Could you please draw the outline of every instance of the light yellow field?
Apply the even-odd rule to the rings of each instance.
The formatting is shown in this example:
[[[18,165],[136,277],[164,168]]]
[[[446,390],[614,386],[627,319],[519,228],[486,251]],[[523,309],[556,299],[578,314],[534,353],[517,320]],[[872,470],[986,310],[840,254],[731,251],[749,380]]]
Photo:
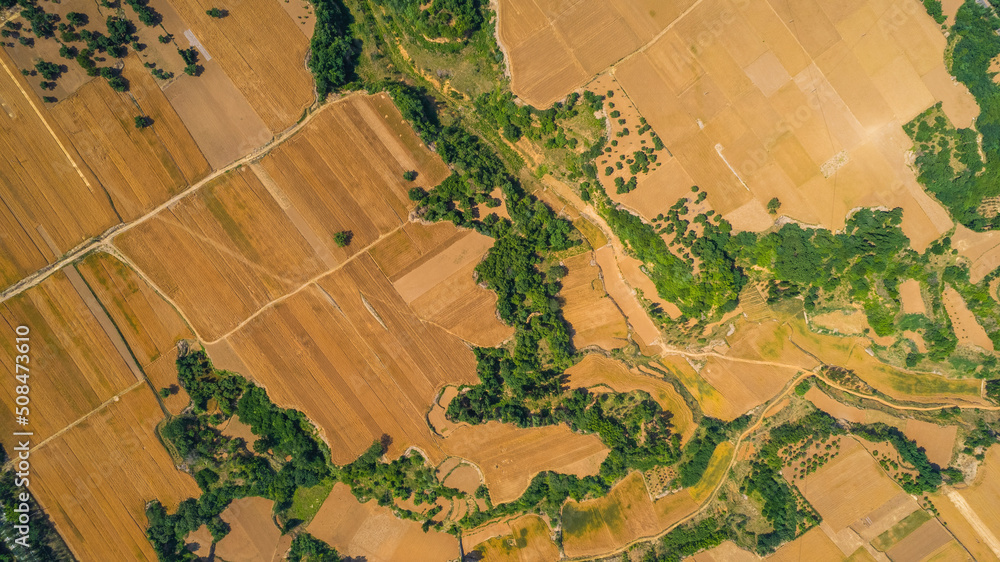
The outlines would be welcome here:
[[[711,494],[715,487],[722,479],[729,465],[734,450],[732,443],[727,441],[718,445],[713,453],[706,470],[699,482],[688,490],[693,499],[699,503],[707,499]]]

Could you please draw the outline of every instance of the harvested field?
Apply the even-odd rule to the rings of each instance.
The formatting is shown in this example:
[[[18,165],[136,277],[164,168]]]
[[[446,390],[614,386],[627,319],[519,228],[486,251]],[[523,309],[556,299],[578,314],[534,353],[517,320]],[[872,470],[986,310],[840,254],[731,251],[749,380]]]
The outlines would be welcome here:
[[[864,540],[869,542],[877,541],[880,536],[898,526],[899,523],[915,513],[923,513],[923,516],[915,516],[916,518],[925,517],[918,525],[930,518],[927,512],[923,511],[915,499],[904,491],[900,491],[897,495],[871,512],[859,518],[850,528]]]
[[[784,545],[765,559],[771,562],[796,562],[807,559],[818,560],[842,560],[846,558],[835,544],[826,534],[821,527],[816,526],[791,542]]]
[[[201,61],[202,73],[196,77],[180,74],[166,86],[163,92],[189,131],[212,168],[219,169],[245,155],[270,140],[273,136],[264,123],[216,60]]]
[[[404,559],[416,562],[444,562],[458,557],[458,541],[450,535],[434,530],[423,533],[420,523],[396,518],[390,509],[379,506],[374,500],[361,505],[345,484],[337,483],[315,517],[306,528],[309,533],[333,546],[343,556],[354,558],[363,558],[369,562],[391,562]]]
[[[364,253],[334,272],[263,312],[226,339],[249,370],[244,374],[266,387],[273,402],[303,411],[315,422],[331,448],[333,461],[341,465],[352,461],[385,433],[394,438],[387,454],[393,459],[413,444],[427,452],[435,464],[446,456],[424,419],[437,390],[448,384],[476,383],[474,355],[459,339],[434,326],[422,323],[409,309],[369,257]],[[295,354],[281,352],[292,347],[301,351]]]
[[[976,104],[966,89],[956,85],[944,68],[945,40],[934,22],[918,6],[892,7],[864,2],[833,8],[819,1],[792,4],[776,1],[738,5],[722,0],[707,0],[693,5],[648,47],[614,65],[611,72],[666,145],[692,183],[707,188],[714,208],[742,228],[760,230],[771,225],[760,204],[776,196],[782,202],[781,215],[832,229],[841,229],[849,210],[859,206],[901,206],[904,210],[903,229],[919,251],[953,225],[945,210],[925,194],[900,156],[911,146],[900,126],[940,99],[945,102],[945,113],[957,123],[969,122]],[[635,195],[655,202],[656,192],[642,194],[641,184]],[[516,85],[519,67],[512,64]],[[539,87],[555,88],[554,81]]]
[[[597,266],[592,252],[586,252],[563,261],[563,265],[567,268],[567,274],[562,280],[560,295],[564,300],[562,311],[564,317],[571,327],[573,346],[577,349],[583,349],[593,344],[606,350],[618,349],[627,344],[628,326],[616,303],[608,296],[601,278],[601,269]]]
[[[697,507],[697,503],[687,493],[675,493],[655,501],[651,501],[640,473],[634,472],[619,483],[603,498],[578,502],[570,500],[563,506],[563,546],[566,557],[592,556],[619,548],[638,538],[655,534],[689,514]]]
[[[958,494],[953,490],[942,489],[930,495],[930,499],[938,511],[938,519],[946,525],[948,529],[968,552],[977,560],[991,560],[1000,559],[1000,552],[992,551],[988,542],[984,541],[978,530],[984,527],[974,527],[970,522],[949,498],[949,494]],[[1000,550],[1000,542],[997,542],[998,550]]]
[[[230,527],[230,533],[216,545],[215,555],[224,560],[237,560],[251,562],[269,562],[273,559],[282,559],[281,555],[287,550],[292,539],[291,535],[282,536],[281,530],[277,527],[272,519],[273,501],[258,497],[250,497],[234,500],[220,516]]]
[[[893,562],[918,562],[924,559],[928,553],[934,552],[954,539],[936,518],[928,521],[894,545],[886,553]],[[964,558],[956,558],[960,560]]]
[[[987,452],[985,460],[981,466],[974,482],[967,488],[960,490],[947,492],[948,499],[972,528],[977,536],[977,540],[982,541],[992,552],[994,556],[1000,558],[1000,504],[996,501],[1000,494],[1000,447],[994,445]],[[963,543],[969,546],[969,542],[963,539]]]
[[[798,480],[797,485],[807,499],[834,530],[838,532],[894,497],[900,490],[897,484],[882,471],[878,464],[855,439],[843,439],[840,453],[816,471],[808,474],[804,480]]]
[[[957,223],[955,233],[951,238],[952,247],[958,250],[959,255],[969,260],[970,264],[969,277],[971,282],[977,283],[1000,265],[1000,232],[985,232],[981,233],[973,231]]]
[[[187,549],[192,552],[199,558],[208,558],[212,549],[213,538],[206,525],[203,525],[195,531],[188,534],[184,541]]]
[[[698,483],[687,491],[696,502],[700,503],[706,500],[714,490],[716,486],[724,477],[734,450],[732,444],[727,441],[718,445],[710,458],[708,466]]]
[[[809,322],[816,326],[831,331],[835,334],[840,335],[864,335],[866,329],[870,329],[866,315],[861,311],[835,311],[810,317]]]
[[[751,552],[744,550],[731,541],[727,540],[715,547],[699,552],[690,558],[695,562],[755,562],[761,560],[759,556]]]
[[[644,391],[665,410],[673,413],[674,431],[681,436],[682,442],[686,442],[692,436],[696,426],[693,421],[693,415],[684,400],[670,383],[626,368],[623,364],[598,354],[587,354],[581,362],[565,371],[569,377],[568,384],[571,388],[586,388],[594,392],[602,392],[602,386],[618,392]]]
[[[34,442],[40,442],[88,413],[137,382],[137,378],[85,300],[72,285],[65,272],[57,272],[40,284],[4,302],[0,307],[0,315],[10,335],[18,325],[28,326],[31,330],[29,375],[39,373],[30,379],[32,410],[45,413],[31,417]],[[12,431],[18,431],[13,414],[0,421],[4,436],[0,439],[8,452],[13,445]],[[16,354],[14,337],[10,337],[0,345],[0,356],[6,365],[14,366]],[[8,385],[0,393],[12,410],[16,395],[14,385]],[[90,306],[100,306],[92,300]]]
[[[953,453],[958,427],[954,425],[944,426],[913,419],[908,419],[903,430],[907,437],[914,440],[919,446],[924,448],[930,461],[942,467],[946,467],[950,464]]]
[[[253,433],[251,427],[240,420],[238,416],[233,416],[220,428],[223,435],[233,438],[242,438],[246,443],[248,448],[252,450],[253,444],[260,438]]]
[[[29,93],[26,79],[19,74],[5,51],[0,53],[0,104],[6,117],[0,120],[0,151],[5,156],[0,162],[0,198],[5,204],[0,209],[0,230],[4,235],[0,240],[0,284],[5,288],[91,237],[104,231],[119,222],[105,192],[85,164],[68,137],[51,117],[47,116],[34,94]]]
[[[176,470],[174,463],[155,435],[155,427],[164,415],[151,391],[141,383],[116,401],[98,410],[83,422],[33,451],[32,460],[34,493],[77,558],[83,560],[158,560],[146,536],[145,506],[147,502],[155,498],[160,500],[169,511],[173,511],[183,499],[199,495],[200,491],[188,474]]]
[[[659,340],[660,332],[636,299],[635,295],[630,287],[624,282],[616,261],[616,250],[610,245],[595,250],[596,261],[601,269],[604,288],[625,315],[632,329],[645,345],[652,345]]]
[[[956,540],[952,540],[929,554],[925,554],[921,560],[928,562],[949,562],[955,560],[973,560],[964,546]]]
[[[427,415],[428,422],[432,430],[439,435],[446,437],[457,427],[464,424],[464,422],[455,423],[446,418],[446,413],[448,405],[458,394],[458,388],[454,386],[446,386],[433,404],[430,411]]]
[[[833,399],[815,386],[806,391],[805,398],[812,402],[816,407],[837,419],[841,419],[856,423],[864,423],[866,420],[866,411],[850,406],[841,403]]]
[[[77,265],[78,270],[112,320],[127,344],[132,354],[155,388],[169,388],[176,391],[162,401],[173,414],[179,413],[188,403],[187,393],[179,386],[175,363],[177,355],[176,346],[178,341],[189,338],[193,335],[177,311],[140,277],[138,273],[115,257],[105,253],[95,253],[88,256]]]
[[[773,397],[798,373],[800,369],[734,361],[710,356],[699,375],[720,392],[724,402],[724,408],[720,413],[721,419],[732,420]]]
[[[284,12],[277,2],[265,0],[227,0],[210,2],[203,0],[179,0],[171,3],[207,51],[207,57],[203,51],[200,57],[201,64],[210,58],[217,61],[265,124],[271,133],[277,133],[293,125],[306,107],[314,102],[313,81],[303,62],[310,43],[298,27]],[[225,18],[212,18],[204,12],[213,7],[228,11]],[[261,37],[282,38],[277,42],[260,41]],[[179,43],[189,43],[180,35],[176,38]]]
[[[307,39],[311,39],[315,26],[315,17],[313,5],[306,1],[299,1],[291,0],[288,2],[281,2],[281,6],[304,35]]]
[[[190,134],[157,85],[155,79],[142,67],[138,56],[133,54],[125,60],[123,75],[129,82],[129,91],[125,93],[114,92],[105,80],[92,80],[51,110],[54,120],[70,138],[77,151],[96,175],[124,221],[136,219],[209,173],[209,165]],[[152,125],[140,129],[135,127],[133,118],[141,115],[152,120]]]
[[[483,556],[483,560],[502,562],[554,562],[560,559],[559,547],[552,541],[550,529],[544,520],[536,515],[526,515],[509,522],[510,534],[492,538],[475,546],[475,550]]]
[[[464,425],[453,430],[444,441],[443,446],[448,453],[468,460],[480,467],[494,504],[510,502],[518,498],[527,488],[531,480],[537,473],[548,470],[579,476],[596,475],[609,450],[596,434],[576,434],[564,424],[525,429],[497,422],[489,422],[482,425],[470,426]]]
[[[474,271],[493,244],[493,239],[470,230],[459,229],[449,224],[443,229],[417,223],[407,225],[371,249],[370,254],[380,266],[402,298],[420,318],[438,326],[477,346],[493,347],[512,337],[515,330],[500,321],[496,311],[496,294],[478,285]],[[440,237],[444,238],[438,245],[424,245]]]
[[[463,463],[448,472],[443,481],[444,485],[452,487],[471,495],[475,492],[482,483],[479,471],[473,466]]]
[[[950,286],[946,286],[943,293],[943,303],[952,323],[952,328],[960,345],[974,346],[989,352],[994,351],[994,345],[984,329],[978,322],[959,293]]]
[[[384,107],[384,96],[355,96],[325,107],[302,131],[270,152],[259,164],[266,174],[259,174],[251,167],[241,168],[223,176],[116,239],[116,245],[188,314],[200,336],[211,343],[269,302],[301,287],[303,283],[345,260],[401,226],[412,204],[406,196],[406,184],[401,176],[404,170],[419,170],[429,181],[442,179],[448,171],[438,157],[425,149],[413,132],[398,125],[399,114]],[[333,240],[334,234],[346,229],[354,233],[350,246],[338,249]]]

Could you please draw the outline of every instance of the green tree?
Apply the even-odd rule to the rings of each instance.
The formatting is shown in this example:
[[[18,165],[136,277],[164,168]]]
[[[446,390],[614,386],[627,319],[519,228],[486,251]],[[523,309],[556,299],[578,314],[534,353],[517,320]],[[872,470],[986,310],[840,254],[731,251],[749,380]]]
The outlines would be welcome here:
[[[334,235],[334,240],[338,247],[344,247],[348,245],[354,235],[349,231],[346,230],[338,232]]]
[[[776,197],[772,197],[768,202],[766,206],[768,214],[775,215],[781,206],[781,201]]]

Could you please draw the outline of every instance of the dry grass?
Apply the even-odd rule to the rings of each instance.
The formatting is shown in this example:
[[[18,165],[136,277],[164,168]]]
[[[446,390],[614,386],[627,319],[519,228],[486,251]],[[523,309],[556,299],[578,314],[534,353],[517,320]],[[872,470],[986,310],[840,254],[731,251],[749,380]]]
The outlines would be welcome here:
[[[475,550],[483,556],[483,560],[502,562],[554,562],[560,559],[559,547],[552,541],[550,528],[543,519],[535,515],[526,515],[509,522],[510,534],[495,537],[475,545]]]

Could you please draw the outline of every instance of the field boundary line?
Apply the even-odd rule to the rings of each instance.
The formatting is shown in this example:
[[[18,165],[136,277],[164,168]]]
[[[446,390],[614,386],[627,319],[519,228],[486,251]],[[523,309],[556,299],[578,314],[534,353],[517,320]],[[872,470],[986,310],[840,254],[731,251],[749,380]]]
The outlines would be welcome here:
[[[325,270],[303,283],[297,288],[290,292],[274,299],[265,304],[226,333],[211,341],[201,340],[203,344],[209,345],[216,344],[234,334],[255,318],[273,306],[297,294],[311,285],[315,284],[324,277],[341,269],[362,254],[367,255],[369,250],[400,230],[411,222],[407,221],[401,223],[391,230],[382,234],[375,240],[331,269]]]
[[[77,260],[86,254],[110,242],[117,236],[145,222],[163,210],[194,193],[205,185],[232,170],[261,158],[278,146],[291,138],[327,108],[359,95],[365,95],[365,92],[353,92],[343,97],[320,106],[317,110],[310,113],[301,121],[254,150],[224,167],[210,173],[196,183],[158,205],[145,214],[127,223],[120,223],[93,237],[71,250],[60,259],[43,267],[0,292],[0,304],[39,284],[64,266]]]
[[[91,193],[94,193],[94,190],[82,171],[57,135],[22,85],[17,79],[5,61],[6,54],[0,60],[0,65],[2,65],[10,78],[20,91],[33,110],[57,144],[67,159]]]
[[[131,392],[140,386],[147,384],[147,380],[144,378],[129,386],[124,390],[113,396],[84,415],[30,448],[28,452],[34,452],[53,440],[85,421],[93,415],[104,409],[111,404],[118,401],[123,396]],[[13,459],[3,466],[3,470],[9,470],[13,465]]]

